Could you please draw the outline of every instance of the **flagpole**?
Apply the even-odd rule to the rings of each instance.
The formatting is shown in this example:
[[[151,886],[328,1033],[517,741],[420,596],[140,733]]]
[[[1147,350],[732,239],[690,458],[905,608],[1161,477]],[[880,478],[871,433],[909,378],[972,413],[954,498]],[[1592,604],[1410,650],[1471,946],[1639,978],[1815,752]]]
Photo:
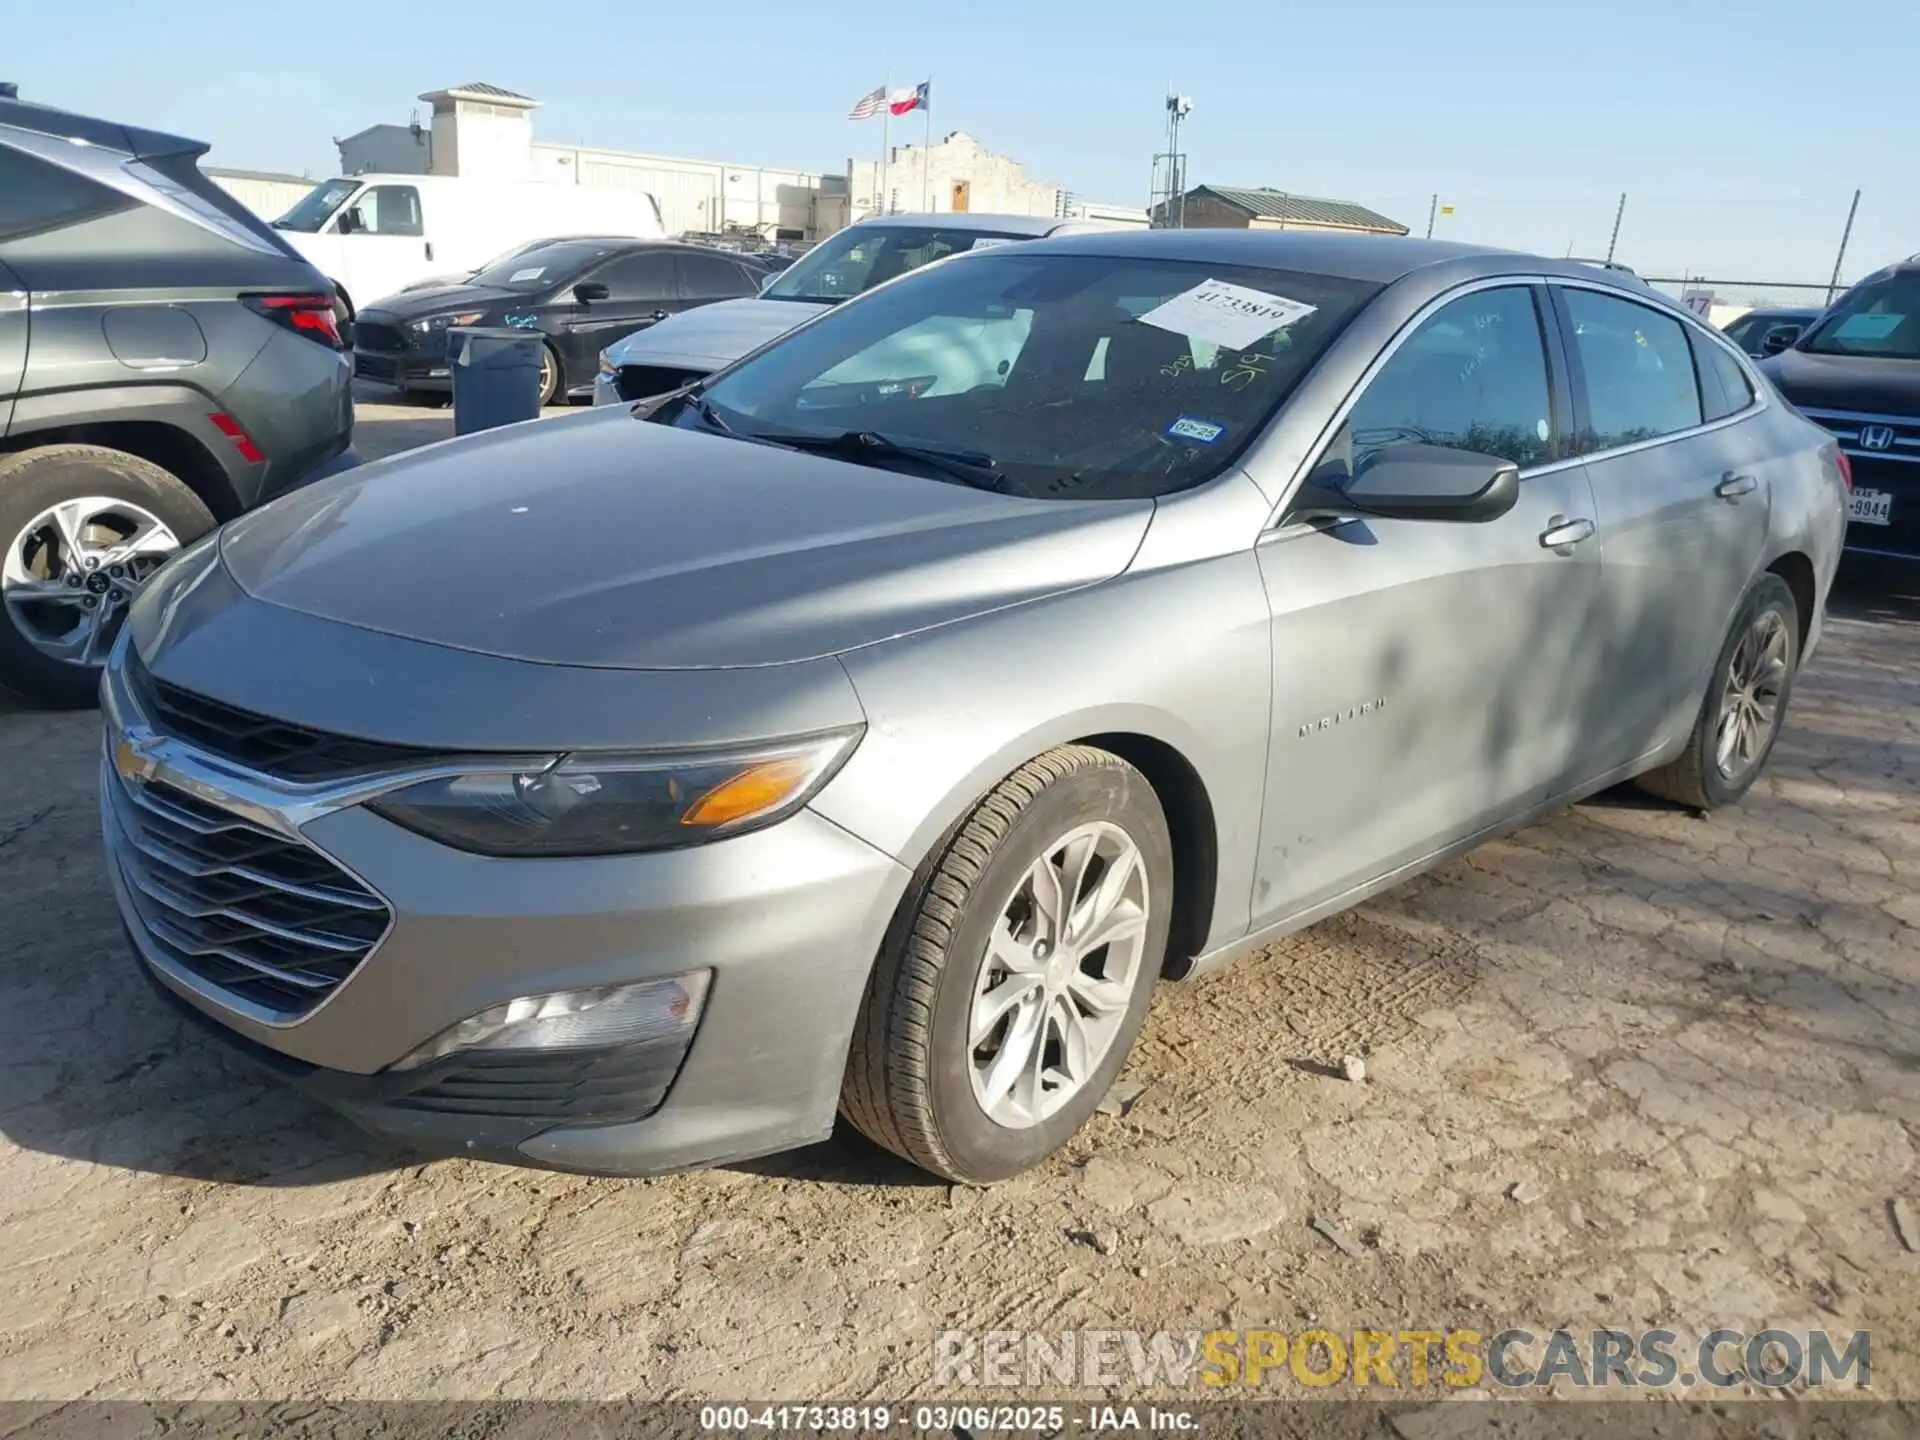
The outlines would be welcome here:
[[[880,194],[877,198],[876,213],[884,215],[889,212],[889,193],[887,183],[888,167],[890,158],[891,81],[889,70],[882,105],[883,127],[883,144],[880,168]]]
[[[922,169],[923,173],[923,212],[931,212],[933,208],[931,202],[930,152],[931,138],[931,76],[929,76],[926,85],[927,102],[924,108],[925,123],[923,137]]]

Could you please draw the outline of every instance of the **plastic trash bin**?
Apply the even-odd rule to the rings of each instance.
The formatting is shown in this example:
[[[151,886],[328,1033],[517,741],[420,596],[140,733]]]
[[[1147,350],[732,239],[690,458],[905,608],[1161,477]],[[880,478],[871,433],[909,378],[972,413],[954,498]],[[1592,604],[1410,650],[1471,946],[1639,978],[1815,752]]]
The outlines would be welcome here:
[[[447,332],[456,436],[538,417],[542,342],[539,333],[507,327],[454,327]]]

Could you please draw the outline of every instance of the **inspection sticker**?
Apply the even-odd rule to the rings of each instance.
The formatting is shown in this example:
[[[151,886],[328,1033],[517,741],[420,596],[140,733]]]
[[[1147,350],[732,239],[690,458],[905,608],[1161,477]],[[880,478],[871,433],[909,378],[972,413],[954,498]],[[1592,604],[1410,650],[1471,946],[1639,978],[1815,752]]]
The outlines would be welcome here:
[[[1317,307],[1272,294],[1209,278],[1191,289],[1174,296],[1137,318],[1142,322],[1170,332],[1239,350],[1314,313]]]
[[[1183,415],[1166,428],[1165,434],[1170,437],[1210,444],[1218,440],[1225,430],[1223,425]]]

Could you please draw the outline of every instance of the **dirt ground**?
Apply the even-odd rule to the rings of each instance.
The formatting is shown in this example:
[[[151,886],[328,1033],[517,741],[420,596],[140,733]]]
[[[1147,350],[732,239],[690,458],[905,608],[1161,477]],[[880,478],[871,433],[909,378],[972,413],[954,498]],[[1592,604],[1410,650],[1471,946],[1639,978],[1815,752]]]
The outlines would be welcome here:
[[[0,711],[0,1311],[0,1399],[691,1397],[885,1399],[933,1395],[934,1336],[943,1330],[1476,1328],[1871,1329],[1874,1394],[1920,1399],[1920,1257],[1901,1242],[1892,1201],[1920,1202],[1920,606],[1875,582],[1844,593],[1766,779],[1739,810],[1704,821],[1621,792],[1598,798],[1217,975],[1161,991],[1124,1083],[1138,1095],[1038,1171],[984,1192],[935,1185],[850,1140],[714,1172],[626,1183],[392,1154],[255,1075],[163,1011],[132,971],[100,865],[95,810],[96,716]],[[417,443],[451,430],[445,411],[365,407],[362,453]],[[1363,1081],[1340,1074],[1348,1055],[1365,1057]]]

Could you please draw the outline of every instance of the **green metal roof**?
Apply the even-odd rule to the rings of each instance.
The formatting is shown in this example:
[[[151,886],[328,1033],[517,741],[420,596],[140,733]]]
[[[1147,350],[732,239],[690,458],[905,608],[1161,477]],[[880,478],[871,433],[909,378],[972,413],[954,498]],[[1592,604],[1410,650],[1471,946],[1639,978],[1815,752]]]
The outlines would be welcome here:
[[[1189,192],[1189,196],[1210,195],[1260,218],[1404,235],[1409,233],[1408,227],[1363,206],[1351,202],[1294,194],[1265,187],[1238,187],[1203,185]]]

